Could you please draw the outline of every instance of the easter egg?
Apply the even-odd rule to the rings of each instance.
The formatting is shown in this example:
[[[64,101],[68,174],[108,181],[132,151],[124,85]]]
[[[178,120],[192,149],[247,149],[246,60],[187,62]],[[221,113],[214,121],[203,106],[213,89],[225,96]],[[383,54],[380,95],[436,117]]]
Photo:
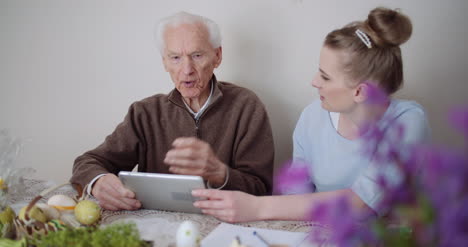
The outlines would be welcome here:
[[[179,247],[198,247],[200,246],[201,236],[198,228],[196,224],[195,224],[191,221],[185,221],[183,222],[182,222],[177,231],[176,236],[176,246]]]
[[[73,199],[65,195],[55,195],[51,197],[50,197],[48,201],[47,202],[48,205],[53,207],[59,210],[60,211],[68,212],[72,212],[74,209],[76,205],[76,201]]]
[[[0,178],[0,190],[7,190],[8,188],[6,184],[2,178]]]
[[[60,217],[60,212],[55,207],[48,205],[44,203],[37,203],[36,206],[41,209],[47,218],[48,221],[61,218]]]
[[[93,201],[87,200],[86,200],[79,201],[74,210],[76,219],[82,224],[87,225],[91,225],[97,222],[100,218],[101,208]]]
[[[0,213],[0,223],[3,224],[12,223],[14,218],[16,217],[15,213],[12,209],[11,207],[7,207],[2,211]]]
[[[41,222],[45,223],[47,221],[47,217],[46,216],[41,209],[34,205],[30,210],[29,213],[29,218],[34,219]],[[18,215],[18,217],[22,220],[26,220],[25,218],[26,210],[28,206],[24,206],[20,211]]]

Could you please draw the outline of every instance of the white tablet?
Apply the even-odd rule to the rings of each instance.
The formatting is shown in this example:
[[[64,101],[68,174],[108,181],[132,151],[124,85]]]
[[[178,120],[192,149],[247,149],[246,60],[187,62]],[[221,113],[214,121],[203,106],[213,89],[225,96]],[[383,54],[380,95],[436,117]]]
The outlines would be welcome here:
[[[142,203],[142,207],[146,209],[165,210],[192,213],[201,213],[201,210],[193,206],[193,202],[198,200],[190,194],[193,189],[201,189],[206,188],[202,177],[198,176],[184,175],[166,174],[154,173],[119,171],[119,177],[125,186],[136,194],[136,198]]]

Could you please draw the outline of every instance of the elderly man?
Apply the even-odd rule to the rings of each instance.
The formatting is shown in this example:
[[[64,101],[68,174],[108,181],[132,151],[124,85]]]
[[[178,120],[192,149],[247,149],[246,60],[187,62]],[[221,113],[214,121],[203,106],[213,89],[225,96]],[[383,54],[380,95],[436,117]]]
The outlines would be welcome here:
[[[71,182],[83,186],[89,183],[88,192],[95,196],[103,208],[111,210],[134,210],[141,206],[134,193],[123,186],[116,174],[122,170],[132,170],[138,163],[138,170],[144,172],[169,173],[202,176],[209,187],[230,190],[238,190],[257,195],[263,195],[271,193],[274,152],[272,133],[268,117],[263,105],[254,93],[244,88],[225,82],[218,81],[212,72],[222,61],[221,37],[217,24],[206,18],[182,12],[162,20],[158,27],[158,43],[164,66],[175,85],[175,89],[168,94],[158,94],[132,104],[125,118],[100,146],[80,156],[75,160]]]

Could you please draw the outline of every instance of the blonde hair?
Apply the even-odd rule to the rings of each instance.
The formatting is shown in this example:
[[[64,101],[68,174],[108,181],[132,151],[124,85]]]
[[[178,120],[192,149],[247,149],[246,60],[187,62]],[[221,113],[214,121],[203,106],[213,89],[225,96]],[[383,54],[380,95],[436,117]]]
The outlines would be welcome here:
[[[404,43],[410,38],[412,31],[412,25],[410,19],[398,11],[380,7],[372,10],[369,14],[367,20],[360,22],[353,22],[340,29],[335,30],[329,33],[325,38],[324,45],[334,50],[343,51],[346,56],[343,62],[343,68],[349,77],[354,80],[361,82],[365,80],[371,80],[375,82],[390,95],[395,92],[403,85],[403,68],[400,45]],[[361,31],[369,38],[371,45],[370,49],[358,34],[356,34],[357,29]]]

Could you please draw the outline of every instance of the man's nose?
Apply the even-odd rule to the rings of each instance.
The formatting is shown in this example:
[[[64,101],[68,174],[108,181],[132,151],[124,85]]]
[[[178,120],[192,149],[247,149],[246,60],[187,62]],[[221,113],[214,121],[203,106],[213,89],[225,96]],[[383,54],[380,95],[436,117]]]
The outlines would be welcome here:
[[[182,67],[183,72],[185,75],[189,75],[193,73],[194,72],[194,68],[193,63],[191,60],[192,59],[187,58],[185,60],[184,58],[183,65],[182,64],[183,68]]]

